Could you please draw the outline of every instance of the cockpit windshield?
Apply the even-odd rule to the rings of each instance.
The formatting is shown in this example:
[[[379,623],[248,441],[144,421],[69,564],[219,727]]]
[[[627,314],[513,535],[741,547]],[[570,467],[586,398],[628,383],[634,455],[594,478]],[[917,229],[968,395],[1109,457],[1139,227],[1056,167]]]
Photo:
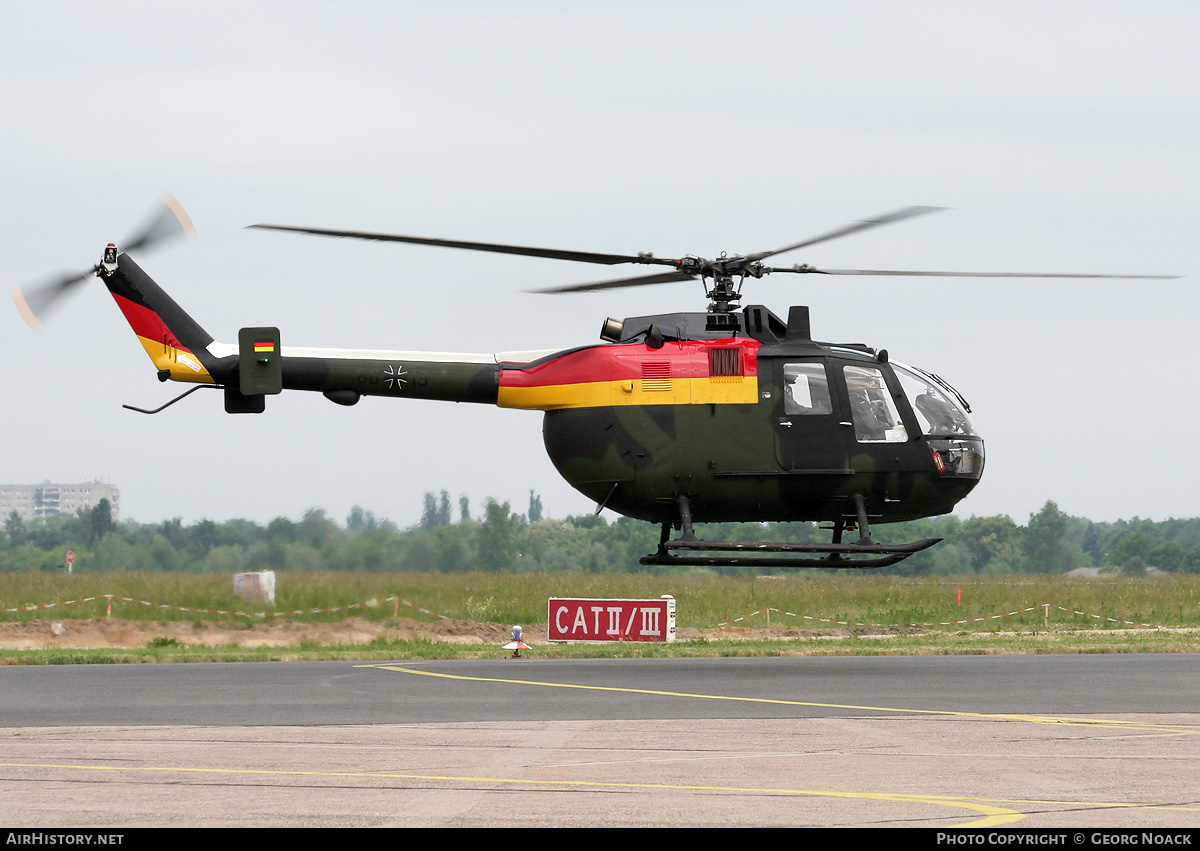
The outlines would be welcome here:
[[[956,391],[943,381],[921,371],[892,361],[891,366],[911,404],[923,434],[927,436],[979,436],[968,414],[968,408]]]

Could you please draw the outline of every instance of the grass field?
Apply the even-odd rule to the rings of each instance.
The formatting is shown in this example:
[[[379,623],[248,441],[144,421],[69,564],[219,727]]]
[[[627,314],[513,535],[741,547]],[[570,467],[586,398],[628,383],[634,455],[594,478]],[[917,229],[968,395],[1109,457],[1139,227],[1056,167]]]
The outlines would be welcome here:
[[[530,624],[545,623],[548,597],[655,598],[668,593],[677,599],[678,627],[710,628],[748,615],[743,625],[781,627],[816,628],[829,623],[894,627],[949,625],[942,630],[982,632],[1058,629],[1109,629],[1135,623],[1169,627],[1200,627],[1200,576],[1067,578],[1063,576],[964,578],[795,573],[782,578],[761,578],[742,574],[716,575],[420,573],[394,574],[307,572],[277,574],[276,610],[294,619],[329,622],[352,615],[378,621],[399,615],[432,622],[439,615],[462,620]],[[30,609],[88,597],[128,597],[154,604],[149,606],[114,600],[113,615],[124,619],[229,621],[248,620],[244,615],[208,614],[215,611],[263,611],[262,605],[234,600],[231,577],[212,574],[116,573],[71,576],[41,573],[0,573],[0,621],[58,618],[89,618],[105,615],[105,600]],[[437,614],[426,614],[404,604],[380,602],[390,595]],[[358,604],[356,609],[328,611]]]
[[[1031,632],[1012,634],[936,634],[877,637],[851,635],[833,638],[801,637],[777,639],[679,641],[672,644],[539,644],[523,654],[526,659],[811,656],[984,655],[1110,653],[1200,653],[1200,637],[1167,632],[1109,631],[1092,630],[1084,632]],[[378,641],[367,644],[307,646],[297,648],[197,647],[152,644],[144,648],[0,650],[0,665],[150,663],[165,662],[393,661],[398,660],[492,659],[507,657],[509,652],[496,646],[451,644],[425,641]]]

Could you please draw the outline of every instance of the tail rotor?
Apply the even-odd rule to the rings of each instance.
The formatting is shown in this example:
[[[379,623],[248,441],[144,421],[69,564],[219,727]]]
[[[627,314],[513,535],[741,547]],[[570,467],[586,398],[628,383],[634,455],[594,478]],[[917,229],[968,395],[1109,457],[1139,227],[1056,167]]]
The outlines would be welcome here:
[[[12,296],[18,311],[26,322],[35,330],[69,296],[78,291],[80,285],[100,272],[103,263],[81,273],[66,272],[26,287],[12,289]],[[182,236],[190,236],[195,232],[190,217],[175,198],[166,194],[140,229],[134,232],[121,248],[125,252],[141,251]],[[110,252],[114,262],[117,248],[110,243],[103,262],[108,263]]]

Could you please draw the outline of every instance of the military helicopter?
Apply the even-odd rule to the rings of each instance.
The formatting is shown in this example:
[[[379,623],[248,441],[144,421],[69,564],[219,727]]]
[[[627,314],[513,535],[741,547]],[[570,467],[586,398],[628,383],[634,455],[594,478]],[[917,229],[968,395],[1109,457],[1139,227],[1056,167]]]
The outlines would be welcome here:
[[[227,413],[263,413],[267,396],[290,390],[318,391],[335,404],[353,406],[365,396],[432,399],[544,411],[543,436],[552,463],[572,486],[604,508],[661,526],[658,550],[640,559],[644,565],[875,568],[895,563],[940,541],[932,538],[899,545],[876,543],[870,525],[946,514],[976,486],[984,470],[984,444],[962,395],[934,373],[892,361],[887,352],[858,343],[826,343],[812,339],[808,307],[792,306],[785,321],[760,304],[739,307],[743,282],[770,274],[1106,278],[1164,277],[1047,273],[979,273],[777,267],[762,262],[780,254],[941,209],[912,206],[770,251],[708,259],[691,255],[668,260],[648,254],[618,255],[352,231],[260,224],[253,228],[346,238],[406,243],[606,264],[638,264],[668,267],[670,271],[546,289],[539,292],[565,293],[701,280],[709,300],[707,310],[604,320],[599,342],[559,351],[467,354],[283,347],[277,327],[242,328],[236,344],[217,342],[134,262],[130,253],[192,228],[182,208],[170,198],[160,213],[122,247],[109,243],[98,266],[13,296],[30,325],[62,296],[94,275],[105,284],[158,370],[158,379],[198,384],[154,411],[124,406],[153,415],[204,386],[222,388]],[[831,542],[811,544],[700,540],[693,524],[728,521],[813,521],[830,524]],[[858,540],[842,540],[857,529]]]

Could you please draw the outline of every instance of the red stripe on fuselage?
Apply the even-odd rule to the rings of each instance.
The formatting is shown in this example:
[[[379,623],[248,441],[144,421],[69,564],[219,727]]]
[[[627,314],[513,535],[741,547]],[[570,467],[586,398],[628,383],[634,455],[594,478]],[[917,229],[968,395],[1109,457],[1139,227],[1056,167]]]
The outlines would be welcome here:
[[[757,352],[760,342],[743,338],[729,338],[720,340],[668,342],[656,350],[644,344],[604,345],[571,352],[528,368],[500,370],[500,385],[508,387],[534,387],[641,379],[643,364],[668,362],[672,378],[710,378],[709,349],[739,348],[742,352],[742,374],[747,377],[757,377]]]
[[[193,353],[191,349],[181,344],[173,333],[157,313],[120,295],[113,293],[115,301],[130,325],[138,336],[147,340],[163,343],[183,352]]]

